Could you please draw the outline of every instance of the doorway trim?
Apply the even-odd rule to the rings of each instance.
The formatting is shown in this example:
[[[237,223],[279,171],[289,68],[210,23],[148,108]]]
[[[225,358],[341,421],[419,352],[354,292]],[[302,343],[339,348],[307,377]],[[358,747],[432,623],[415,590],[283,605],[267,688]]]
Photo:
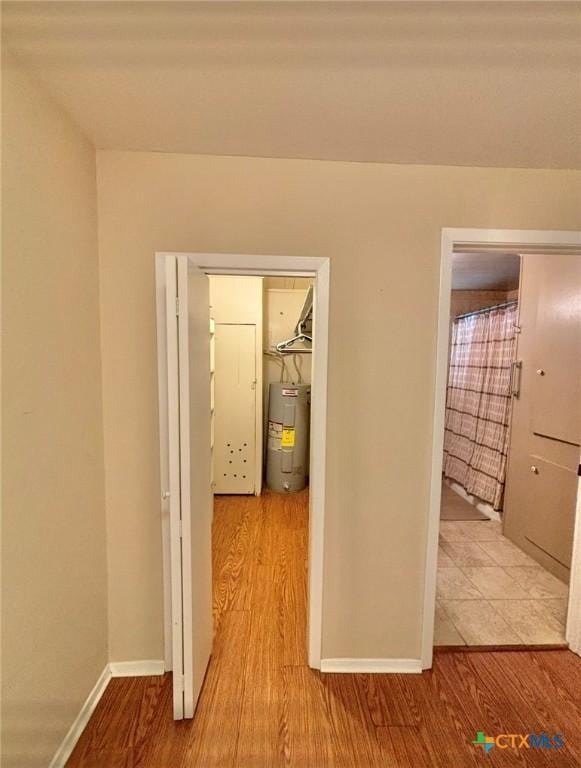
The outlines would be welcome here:
[[[443,459],[445,400],[448,362],[450,307],[452,280],[452,256],[455,249],[489,251],[520,254],[534,252],[546,253],[581,250],[581,231],[475,229],[442,228],[441,247],[434,396],[430,493],[426,548],[422,629],[422,669],[432,668],[439,526],[440,522],[441,478]],[[566,633],[570,649],[581,655],[581,478],[578,487]]]
[[[156,267],[166,255],[186,255],[192,264],[207,274],[224,275],[311,277],[315,282],[313,317],[313,362],[311,388],[310,470],[308,578],[307,641],[308,663],[311,668],[320,669],[322,644],[323,574],[326,464],[327,389],[330,277],[330,259],[321,257],[216,253],[196,253],[156,252]],[[171,598],[169,528],[167,518],[162,509],[162,529],[164,597],[164,641],[166,670],[171,669],[171,641],[172,633],[170,603]],[[164,447],[163,442],[159,447],[163,455]],[[164,341],[158,337],[158,345]]]

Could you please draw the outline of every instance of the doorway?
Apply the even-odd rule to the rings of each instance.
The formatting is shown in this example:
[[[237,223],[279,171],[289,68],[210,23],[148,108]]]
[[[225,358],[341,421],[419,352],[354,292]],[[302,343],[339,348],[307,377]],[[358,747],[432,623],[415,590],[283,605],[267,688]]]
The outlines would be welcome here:
[[[210,306],[207,275],[307,278],[313,281],[312,319],[314,332],[311,395],[312,412],[309,449],[310,487],[308,506],[307,646],[305,650],[309,666],[320,668],[322,593],[327,355],[329,283],[329,260],[305,257],[257,256],[206,254],[156,254],[158,326],[162,499],[162,528],[164,552],[165,635],[166,667],[174,672],[174,718],[192,717],[211,650],[212,623],[211,614],[211,531],[212,509],[211,470]],[[200,375],[207,357],[207,376]],[[290,429],[281,438],[291,440]],[[260,484],[255,484],[253,492],[260,493]],[[183,467],[190,467],[189,478]]]
[[[535,283],[548,266],[559,287],[577,283],[581,287],[581,260],[572,255],[457,253],[452,256],[451,335],[446,401],[440,534],[434,643],[436,647],[513,646],[564,646],[568,586],[576,484],[577,446],[557,470],[556,462],[549,465],[571,497],[566,499],[545,468],[536,486],[547,491],[539,504],[529,497],[529,467],[522,465],[540,460],[531,458],[531,452],[550,453],[554,446],[528,427],[538,414],[531,393],[535,384],[531,361],[538,354],[551,369],[551,378],[566,367],[570,381],[562,380],[563,390],[575,388],[574,339],[581,337],[581,315],[559,333],[571,342],[561,352],[562,361],[549,362],[541,341],[547,328],[539,310],[545,304],[545,314],[552,315],[560,295],[540,296]],[[569,420],[575,421],[574,408],[569,411]],[[578,275],[569,274],[576,266]]]
[[[444,230],[442,241],[437,378],[434,431],[430,522],[425,591],[422,660],[424,669],[431,666],[433,643],[449,645],[526,646],[540,642],[539,626],[531,627],[533,612],[546,619],[545,637],[548,645],[567,641],[571,649],[579,653],[579,548],[574,509],[579,506],[577,468],[580,437],[567,435],[569,450],[563,471],[569,480],[568,516],[570,521],[568,561],[564,557],[567,537],[564,533],[549,551],[547,530],[560,528],[546,497],[536,520],[543,519],[545,537],[536,537],[523,513],[539,495],[538,490],[524,495],[514,490],[531,484],[518,478],[525,460],[531,473],[537,470],[539,441],[548,445],[546,427],[533,427],[528,448],[517,439],[525,423],[532,424],[530,396],[541,368],[532,368],[531,347],[539,350],[546,324],[537,311],[539,295],[531,287],[540,261],[550,275],[563,274],[562,285],[570,284],[570,270],[577,276],[566,300],[575,329],[581,318],[581,233]],[[501,269],[522,258],[523,269],[519,270],[519,292],[511,285],[512,292],[495,305],[488,299],[487,306],[449,315],[454,306],[454,266],[458,266],[463,253],[465,268],[472,257],[482,264],[504,258]],[[473,623],[475,606],[479,617],[485,608],[490,614],[480,638]],[[580,365],[573,341],[565,354],[570,369]],[[556,295],[545,297],[547,306],[564,309],[563,300]],[[436,603],[438,561],[444,572],[440,574],[439,599]],[[548,451],[565,436],[554,432]],[[552,380],[564,370],[551,362]],[[571,405],[568,422],[576,423],[575,405]],[[570,580],[568,613],[565,618],[567,586]],[[564,326],[559,332],[560,340],[566,337]],[[440,513],[449,519],[440,522]],[[490,357],[483,359],[483,349]]]

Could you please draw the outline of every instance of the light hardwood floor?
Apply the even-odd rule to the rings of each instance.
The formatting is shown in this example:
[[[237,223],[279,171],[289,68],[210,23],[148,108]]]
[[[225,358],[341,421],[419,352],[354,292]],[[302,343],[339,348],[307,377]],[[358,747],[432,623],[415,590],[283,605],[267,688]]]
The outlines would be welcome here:
[[[220,497],[216,500],[214,532],[215,647],[194,721],[172,722],[170,676],[113,679],[68,763],[69,768],[186,768],[269,768],[291,766],[303,768],[425,768],[461,768],[475,766],[557,766],[565,768],[581,765],[581,660],[568,651],[437,653],[433,670],[419,675],[349,675],[321,674],[306,667],[306,595],[307,493],[292,496]],[[493,749],[487,756],[472,743],[478,730],[492,736],[502,733],[562,733],[567,745],[561,750]]]

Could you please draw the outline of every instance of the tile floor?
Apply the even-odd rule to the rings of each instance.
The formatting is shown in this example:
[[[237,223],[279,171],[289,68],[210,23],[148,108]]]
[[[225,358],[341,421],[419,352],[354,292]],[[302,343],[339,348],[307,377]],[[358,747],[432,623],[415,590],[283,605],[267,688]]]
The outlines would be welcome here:
[[[501,523],[494,521],[472,521],[468,522],[442,521],[440,525],[440,535],[435,626],[435,645],[565,644],[565,627],[568,589],[566,585],[543,568],[501,534]]]

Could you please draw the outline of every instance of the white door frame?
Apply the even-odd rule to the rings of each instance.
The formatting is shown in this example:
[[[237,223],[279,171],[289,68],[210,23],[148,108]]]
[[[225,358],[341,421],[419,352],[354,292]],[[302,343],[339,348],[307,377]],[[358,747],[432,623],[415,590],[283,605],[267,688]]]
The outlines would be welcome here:
[[[192,264],[208,274],[307,277],[312,277],[315,282],[313,357],[311,392],[309,527],[308,580],[308,610],[307,623],[308,663],[311,668],[320,669],[322,631],[324,532],[325,501],[327,400],[328,332],[330,275],[330,262],[329,258],[274,255],[195,253],[179,254],[171,251],[172,256],[186,255]],[[169,524],[167,513],[162,499],[162,529],[164,597],[164,642],[166,671],[172,669],[171,640],[172,632],[170,607],[171,603]],[[160,445],[162,482],[164,488],[164,469],[167,465],[167,447],[162,440]],[[165,353],[164,346],[165,340],[158,332],[158,356]],[[160,419],[167,393],[162,386],[160,390]],[[156,266],[166,256],[169,252],[156,253]]]
[[[441,477],[443,458],[445,399],[448,364],[450,307],[453,252],[475,250],[522,254],[533,252],[554,253],[581,250],[581,232],[573,231],[473,229],[442,228],[436,359],[434,412],[433,420],[431,478],[425,566],[422,634],[422,668],[427,669],[432,667],[439,525],[440,521]],[[581,655],[581,479],[577,500],[566,634],[570,649]]]

